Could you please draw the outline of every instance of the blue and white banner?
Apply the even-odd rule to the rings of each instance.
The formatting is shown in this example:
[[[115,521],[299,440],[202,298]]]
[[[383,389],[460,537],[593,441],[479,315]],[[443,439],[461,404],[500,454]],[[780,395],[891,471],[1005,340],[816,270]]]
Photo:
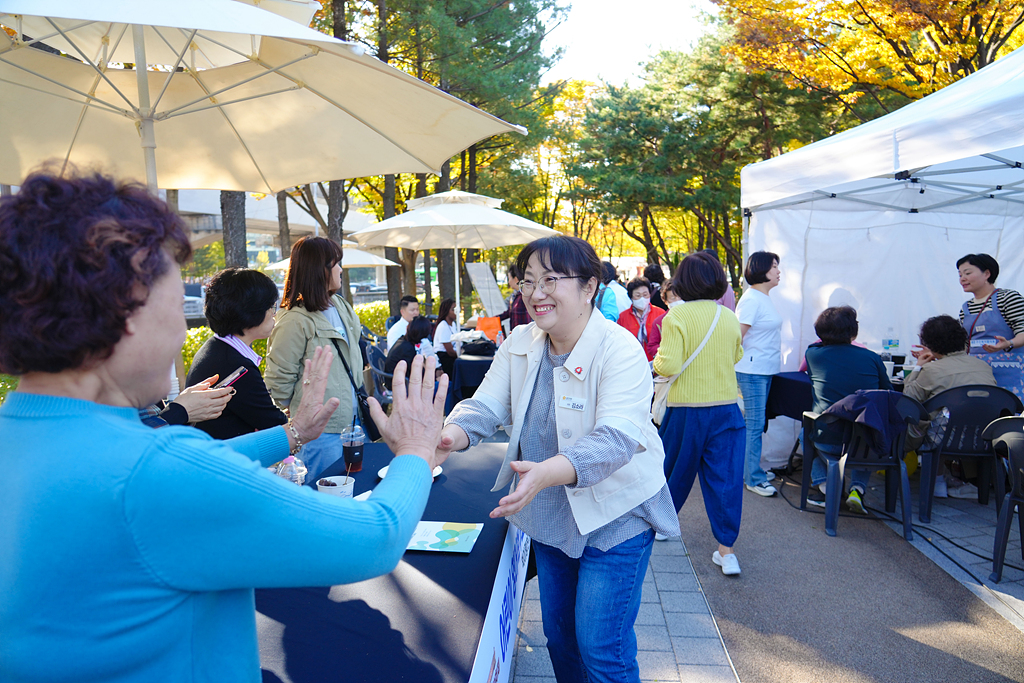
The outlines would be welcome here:
[[[509,679],[509,669],[514,653],[520,610],[523,600],[525,577],[530,547],[530,538],[513,525],[509,524],[484,622],[478,647],[469,683],[507,683]]]

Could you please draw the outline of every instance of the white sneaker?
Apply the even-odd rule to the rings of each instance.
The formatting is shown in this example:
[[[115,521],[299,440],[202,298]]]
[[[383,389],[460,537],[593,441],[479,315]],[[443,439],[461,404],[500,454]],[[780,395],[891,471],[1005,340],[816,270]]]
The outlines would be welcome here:
[[[655,539],[655,541],[660,541],[658,542],[666,541],[668,540],[669,536],[659,533],[661,532],[656,532]]]
[[[956,488],[952,487],[948,488],[948,496],[953,498],[964,499],[977,499],[978,495],[978,488],[974,485],[969,483],[965,483]]]
[[[766,476],[766,481],[772,481],[776,478],[776,474],[773,471],[769,470],[765,472]]]
[[[933,494],[935,498],[947,498],[947,484],[944,478],[940,477],[935,480],[934,494]]]
[[[771,497],[777,493],[777,489],[772,485],[767,482],[763,482],[755,486],[745,485],[746,489],[759,495],[767,497]]]
[[[735,575],[739,575],[741,571],[738,560],[733,552],[723,556],[716,550],[713,554],[712,559],[714,563],[722,568],[723,574],[728,576]]]

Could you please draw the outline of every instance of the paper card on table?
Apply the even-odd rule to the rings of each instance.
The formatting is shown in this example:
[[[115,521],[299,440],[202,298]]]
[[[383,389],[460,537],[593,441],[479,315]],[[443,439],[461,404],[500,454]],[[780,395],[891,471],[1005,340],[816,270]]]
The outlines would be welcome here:
[[[482,523],[471,524],[443,522],[420,521],[408,545],[406,550],[421,550],[428,551],[470,553],[483,527]]]

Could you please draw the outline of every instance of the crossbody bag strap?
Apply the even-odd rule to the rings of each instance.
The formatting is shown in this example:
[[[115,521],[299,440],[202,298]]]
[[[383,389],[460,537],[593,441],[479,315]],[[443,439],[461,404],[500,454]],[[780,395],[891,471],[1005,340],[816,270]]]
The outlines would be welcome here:
[[[692,363],[708,342],[712,335],[720,318],[723,306],[716,304],[716,313],[712,322],[705,336],[699,345],[694,351],[689,358],[685,361],[680,370],[680,374]]]
[[[352,373],[338,342],[334,337],[331,340],[337,350],[347,374],[347,375],[354,390],[358,393],[358,388],[355,383]]]

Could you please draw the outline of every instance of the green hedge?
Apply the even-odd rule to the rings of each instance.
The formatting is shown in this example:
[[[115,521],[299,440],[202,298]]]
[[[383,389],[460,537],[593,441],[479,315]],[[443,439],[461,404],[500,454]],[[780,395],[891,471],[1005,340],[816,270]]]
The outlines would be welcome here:
[[[386,335],[385,323],[390,314],[390,306],[387,300],[380,301],[357,305],[354,309],[358,316],[362,324],[368,327],[372,331],[379,335]]]
[[[0,374],[0,403],[2,403],[10,391],[16,390],[18,383],[18,378]]]

